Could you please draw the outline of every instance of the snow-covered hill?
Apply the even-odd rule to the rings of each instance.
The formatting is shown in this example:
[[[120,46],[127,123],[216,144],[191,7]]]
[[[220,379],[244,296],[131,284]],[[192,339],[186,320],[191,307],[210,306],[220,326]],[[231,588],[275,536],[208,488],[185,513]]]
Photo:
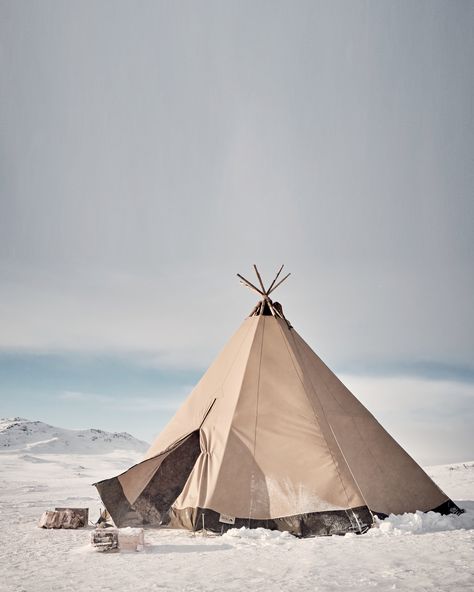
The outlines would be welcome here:
[[[71,430],[55,427],[39,421],[32,421],[18,417],[11,419],[0,419],[0,452],[18,452],[40,454],[50,453],[63,454],[103,454],[117,450],[125,450],[135,452],[145,452],[149,445],[125,432],[117,433],[111,433],[99,429]]]

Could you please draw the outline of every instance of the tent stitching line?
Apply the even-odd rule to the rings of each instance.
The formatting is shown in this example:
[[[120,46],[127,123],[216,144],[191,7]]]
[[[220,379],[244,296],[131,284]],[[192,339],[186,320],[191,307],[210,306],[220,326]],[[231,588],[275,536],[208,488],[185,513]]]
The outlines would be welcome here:
[[[245,341],[251,329],[251,326],[249,326],[240,344],[239,345],[238,350],[232,362],[230,367],[223,380],[221,384],[221,388],[222,388],[228,377],[233,368],[242,348]],[[217,388],[215,392],[216,392],[220,389],[218,388]]]
[[[232,360],[228,370],[225,376],[220,384],[212,393],[209,400],[213,397],[217,400],[219,391],[223,391],[224,384],[232,370],[239,355],[244,343],[246,339],[251,327],[249,327],[245,333],[237,349],[235,356]],[[200,429],[201,425],[200,427],[196,429]],[[202,426],[202,421],[201,424]]]
[[[382,475],[386,475],[387,474],[381,465],[380,465],[363,435],[353,416],[349,414],[335,396],[331,388],[324,378],[323,374],[321,374],[321,379],[325,386],[327,391],[333,399],[341,408],[345,415],[349,415],[350,419],[356,430],[362,442],[364,443],[366,450],[370,455]],[[349,465],[346,460],[346,463],[367,506],[372,516],[374,516],[356,479]],[[335,435],[331,424],[329,424],[338,445],[345,459],[345,456],[340,445],[339,444]],[[329,367],[318,357],[325,368],[330,371]],[[369,412],[376,422],[378,420]],[[341,383],[347,389],[340,379],[336,377]],[[383,426],[379,426],[383,428]]]
[[[310,372],[308,374],[309,380],[311,384],[313,391],[317,397],[326,420],[347,467],[360,494],[373,519],[373,515],[361,488],[350,467],[348,462],[335,434],[332,426],[328,419],[323,405],[321,401],[311,378]],[[321,374],[321,379],[327,391],[332,398],[337,401],[329,386]],[[296,349],[301,358],[301,359],[304,364],[304,360],[302,356],[297,342],[292,333],[292,338]],[[352,511],[360,528],[360,526],[357,518],[352,509]],[[346,414],[347,413],[341,404],[340,406]],[[325,365],[323,361],[323,365]]]
[[[387,472],[383,468],[378,462],[368,445],[367,447],[375,463],[383,475],[387,475]],[[403,493],[407,491],[406,486],[404,492],[399,486],[397,490],[398,494],[397,496],[397,500],[403,503]],[[389,436],[391,440],[394,440],[393,436],[387,432],[383,426],[378,421],[373,414],[370,414],[383,431]],[[354,422],[356,428],[362,441],[367,445],[365,440],[356,423]],[[416,462],[407,451],[403,449],[403,451],[407,457],[409,457],[410,461],[417,463]],[[435,483],[436,486],[442,494],[446,497],[448,497],[440,487]],[[420,467],[423,473],[427,475],[426,471],[424,471],[423,467]],[[397,482],[400,483],[400,481]]]
[[[364,496],[358,483],[354,476],[335,434],[331,424],[329,421],[323,405],[320,399],[316,389],[311,379],[310,373],[308,373],[309,382],[315,395],[318,400],[325,419],[330,429],[334,439],[339,449],[343,459],[366,506],[370,510]],[[350,509],[359,529],[359,532],[362,532],[359,520],[353,509],[350,505],[348,495],[342,477],[340,473],[338,464],[330,448],[328,447],[339,475],[342,484],[347,497],[349,509],[345,510],[347,516],[352,525],[352,521],[348,510]],[[302,364],[304,365],[304,359],[302,356],[295,338],[292,333],[292,338],[295,345],[295,348],[301,359]],[[327,391],[331,394],[331,392],[323,378],[322,380]]]
[[[333,399],[341,408],[345,415],[349,415],[350,419],[356,430],[361,440],[364,444],[367,452],[369,453],[373,460],[375,464],[383,475],[387,475],[383,468],[379,463],[373,453],[372,450],[368,444],[353,416],[348,414],[348,413],[341,403],[338,400],[333,393],[331,388],[324,378],[324,377],[321,373],[321,379],[325,386],[328,392]],[[320,359],[321,363],[326,369],[330,371],[327,365]],[[357,482],[354,476],[353,476],[362,495],[362,491]],[[369,412],[376,422],[377,421],[375,417]],[[372,512],[369,506],[367,506],[372,515],[373,516]],[[341,383],[347,389],[340,379],[338,379]],[[342,453],[342,449],[339,444],[338,445]],[[349,465],[348,463],[349,471],[350,469]],[[383,426],[379,426],[383,428],[384,430]]]
[[[329,426],[342,455],[352,477],[356,485],[359,490],[367,508],[372,517],[373,523],[375,522],[373,513],[370,508],[359,484],[349,464],[341,447],[335,434],[331,424],[329,422]],[[356,518],[357,522],[358,522],[357,516]],[[352,511],[354,514],[353,510]]]
[[[214,391],[211,396],[215,397],[213,401],[207,411],[200,425],[197,429],[200,431],[203,424],[209,413],[217,400],[217,394],[220,390],[223,394],[224,390],[223,388],[225,382],[230,374],[238,358],[242,348],[251,329],[251,325],[249,325],[237,349],[235,356],[232,361],[228,370],[220,385]],[[186,482],[187,483],[197,463],[197,460],[191,471]],[[226,443],[227,443],[229,431],[227,434]],[[251,349],[253,342],[253,338],[250,348]],[[217,478],[221,470],[219,469]]]
[[[200,430],[211,409],[214,405],[217,400],[219,391],[223,391],[224,384],[232,370],[234,366],[242,348],[245,341],[250,331],[251,327],[248,327],[237,349],[235,356],[232,360],[229,368],[227,372],[220,385],[213,392],[209,399],[214,398],[203,415],[203,417],[200,424],[197,428],[197,430]]]
[[[245,379],[250,358],[250,353],[252,349],[258,330],[258,323],[253,337],[249,349],[249,353],[242,376],[242,379],[238,393],[239,392],[234,409],[232,413],[232,419],[235,413],[235,410],[239,401],[242,390],[242,386]],[[216,482],[217,482],[224,463],[222,461],[219,465],[218,474],[217,472]],[[227,443],[230,431],[230,426],[226,436],[224,450],[227,448]],[[246,338],[250,331],[250,327],[245,336]],[[232,426],[232,420],[229,425]],[[243,345],[243,341],[241,345]],[[240,347],[239,350],[240,353]]]
[[[263,317],[263,328],[261,332],[262,337],[261,335],[260,353],[257,386],[256,409],[255,419],[254,436],[253,457],[255,465],[256,463],[255,457],[256,449],[257,430],[258,420],[259,399],[260,389],[260,385],[261,367],[263,351],[264,336],[265,322],[265,317]],[[250,520],[252,519],[253,505],[253,497],[252,486],[254,481],[255,469],[252,470],[251,483],[249,517],[248,524],[250,529]]]
[[[290,351],[289,345],[287,341],[286,337],[279,323],[278,322],[278,326],[283,338],[284,343],[295,371],[300,381],[308,401],[315,417],[319,425],[320,424],[318,416],[311,400],[306,389],[306,387],[299,373]],[[346,496],[348,506],[350,506],[349,497],[341,475],[339,469],[338,463],[337,463],[335,458],[329,445],[326,436],[322,430],[322,435],[332,459],[345,494]],[[320,403],[322,410],[326,420],[327,421],[325,414],[317,393],[315,393],[317,398]]]
[[[358,434],[361,441],[364,443],[366,451],[369,453],[372,458],[374,463],[377,467],[382,475],[387,475],[387,473],[382,466],[378,461],[353,416],[349,415],[350,419]],[[321,374],[321,379],[326,387],[327,391],[331,396],[340,406],[343,410],[346,415],[348,413],[344,408],[339,402],[333,393],[328,383],[327,383],[324,378]],[[385,432],[391,437],[385,429],[377,420],[369,410],[368,412],[370,415]],[[329,367],[321,360],[320,360],[323,366],[330,371]],[[354,478],[361,493],[363,495],[362,491],[354,476]],[[367,505],[373,518],[374,515],[370,507]],[[341,383],[347,389],[340,379],[336,375],[336,377]],[[398,500],[401,498],[397,496]],[[363,496],[365,501],[365,496]],[[348,466],[350,471],[349,464]]]
[[[373,453],[371,448],[353,417],[351,417],[351,422],[355,427],[358,434],[361,440],[364,444],[366,449],[372,458],[375,464],[379,470],[382,475],[387,475],[381,464],[380,464]],[[382,429],[390,436],[383,427],[379,424]],[[375,418],[374,416],[375,421],[377,421]]]

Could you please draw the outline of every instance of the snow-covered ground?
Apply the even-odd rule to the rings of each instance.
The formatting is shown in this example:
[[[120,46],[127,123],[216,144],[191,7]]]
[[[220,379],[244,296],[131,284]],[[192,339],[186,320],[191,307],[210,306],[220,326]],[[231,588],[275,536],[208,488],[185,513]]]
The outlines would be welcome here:
[[[25,441],[18,437],[14,446],[0,448],[0,590],[12,592],[75,591],[190,591],[213,590],[302,591],[389,590],[446,591],[452,592],[474,590],[474,462],[428,468],[428,472],[443,489],[467,511],[465,515],[444,517],[433,514],[406,515],[387,519],[366,534],[299,540],[287,534],[262,530],[233,530],[221,537],[194,535],[185,531],[145,530],[146,549],[140,553],[102,554],[93,551],[89,544],[91,529],[73,530],[45,530],[37,528],[37,521],[44,510],[60,506],[88,506],[91,510],[91,519],[96,520],[101,503],[91,483],[105,477],[115,475],[141,458],[142,450],[114,449],[100,439],[97,445],[98,454],[93,454],[91,448],[73,453],[57,444],[54,451],[31,445],[35,438]]]

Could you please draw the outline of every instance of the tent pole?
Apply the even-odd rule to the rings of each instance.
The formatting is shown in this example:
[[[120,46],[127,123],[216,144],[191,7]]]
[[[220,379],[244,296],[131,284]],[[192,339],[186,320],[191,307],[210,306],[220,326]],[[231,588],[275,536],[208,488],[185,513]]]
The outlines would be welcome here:
[[[256,265],[254,263],[254,268],[259,282],[261,287],[264,294],[266,294],[265,287],[264,287],[262,279]]]
[[[265,294],[261,292],[258,288],[245,278],[241,275],[237,273],[237,276],[249,287],[254,290],[262,296],[265,296]]]
[[[272,292],[286,280],[291,274],[292,273],[289,273],[272,288],[272,290],[268,290],[267,294],[269,295]]]
[[[279,276],[284,266],[283,263],[280,268],[270,286],[266,293],[268,293],[270,292],[272,288]]]

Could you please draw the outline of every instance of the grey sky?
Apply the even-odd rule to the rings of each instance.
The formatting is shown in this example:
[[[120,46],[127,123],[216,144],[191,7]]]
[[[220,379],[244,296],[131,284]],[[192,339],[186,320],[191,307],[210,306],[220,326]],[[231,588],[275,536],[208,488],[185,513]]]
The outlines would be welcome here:
[[[473,373],[473,178],[474,2],[261,2],[21,2],[0,0],[0,202],[0,348],[6,351],[114,353],[131,356],[158,367],[204,368],[254,304],[253,295],[239,288],[234,273],[248,274],[252,263],[259,263],[268,278],[282,261],[294,275],[277,295],[301,335],[334,367],[353,372],[401,374],[409,367],[443,367],[463,381]]]

